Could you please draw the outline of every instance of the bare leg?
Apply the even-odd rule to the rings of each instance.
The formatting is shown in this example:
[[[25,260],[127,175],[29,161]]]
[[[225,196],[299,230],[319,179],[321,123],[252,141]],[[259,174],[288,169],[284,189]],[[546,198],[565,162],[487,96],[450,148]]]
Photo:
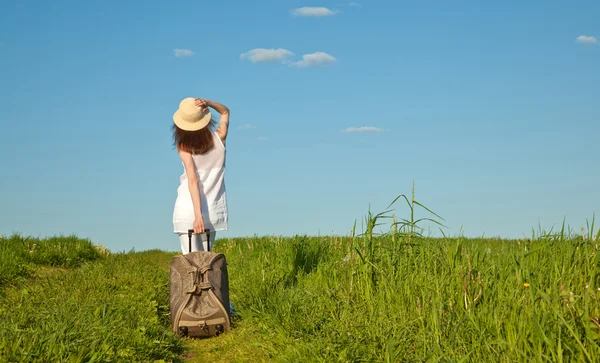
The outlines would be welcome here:
[[[191,252],[206,251],[208,250],[208,246],[206,238],[206,234],[202,234],[198,235],[194,234],[192,236],[192,248]],[[189,247],[189,239],[187,233],[178,233],[179,238],[181,246],[182,253],[185,254],[189,253],[188,249]],[[214,245],[215,238],[216,236],[216,232],[210,232],[210,243],[211,249]]]

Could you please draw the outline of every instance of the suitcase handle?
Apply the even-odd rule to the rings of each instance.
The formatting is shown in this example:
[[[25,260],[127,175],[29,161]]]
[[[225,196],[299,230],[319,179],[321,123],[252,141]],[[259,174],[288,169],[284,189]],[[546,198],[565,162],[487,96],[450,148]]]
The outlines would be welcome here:
[[[188,251],[191,252],[192,235],[194,234],[194,230],[192,229],[188,229],[189,248]],[[207,243],[209,253],[211,251],[210,240],[210,230],[205,230],[204,234],[205,233],[207,237]]]

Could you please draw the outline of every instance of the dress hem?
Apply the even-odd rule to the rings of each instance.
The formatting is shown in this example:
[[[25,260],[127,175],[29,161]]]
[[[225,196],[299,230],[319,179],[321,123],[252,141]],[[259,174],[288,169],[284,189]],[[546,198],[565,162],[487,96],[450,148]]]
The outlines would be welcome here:
[[[173,233],[176,234],[187,234],[188,232],[187,230],[183,231],[173,230]],[[220,229],[214,229],[210,231],[212,232],[216,232],[227,231],[230,229],[224,228]]]

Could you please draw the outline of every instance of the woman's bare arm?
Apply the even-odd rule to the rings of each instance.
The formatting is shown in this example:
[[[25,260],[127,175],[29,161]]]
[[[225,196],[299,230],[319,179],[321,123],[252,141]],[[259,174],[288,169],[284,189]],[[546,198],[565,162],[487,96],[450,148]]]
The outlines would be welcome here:
[[[228,132],[230,109],[220,103],[213,101],[208,100],[207,105],[215,110],[221,114],[219,125],[217,128],[216,132],[219,136],[225,145]]]
[[[198,182],[198,178],[196,172],[196,168],[191,154],[183,150],[179,150],[179,154],[183,162],[188,181],[188,186],[192,199],[195,219],[194,224],[194,232],[197,234],[204,232],[204,224],[201,207],[200,192]]]
[[[219,125],[217,128],[216,132],[223,142],[225,144],[228,132],[230,111],[228,107],[218,102],[209,100],[197,99],[196,103],[198,106],[203,108],[208,106],[214,109],[221,115]]]

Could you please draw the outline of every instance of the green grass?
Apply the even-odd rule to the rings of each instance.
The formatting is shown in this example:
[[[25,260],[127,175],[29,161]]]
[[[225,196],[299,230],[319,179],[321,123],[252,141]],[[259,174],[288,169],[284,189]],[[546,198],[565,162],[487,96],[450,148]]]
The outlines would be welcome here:
[[[600,231],[594,234],[594,222],[577,236],[563,226],[559,231],[540,231],[528,239],[508,240],[493,238],[431,238],[423,236],[420,224],[427,219],[415,217],[417,207],[424,208],[412,195],[404,198],[410,209],[410,218],[398,220],[387,212],[367,216],[365,233],[346,237],[240,238],[219,240],[214,251],[225,252],[229,266],[231,299],[236,311],[234,330],[220,337],[204,340],[181,339],[170,333],[168,310],[168,265],[174,253],[156,251],[94,255],[84,242],[73,237],[51,239],[41,258],[13,246],[44,245],[39,241],[17,238],[2,240],[2,281],[11,281],[12,276],[30,276],[4,286],[0,295],[0,357],[9,361],[125,362],[179,361],[202,362],[391,362],[416,361],[439,362],[592,362],[600,356]],[[374,229],[389,219],[391,227],[388,233],[377,234]],[[62,266],[61,273],[40,273],[42,266]],[[442,226],[441,218],[426,208],[436,226]],[[20,266],[11,260],[25,261],[25,273]]]
[[[17,283],[23,278],[28,277],[40,266],[64,267],[76,267],[88,261],[93,261],[103,256],[103,248],[93,245],[91,241],[73,236],[60,236],[42,239],[24,237],[18,234],[7,237],[0,235],[0,287]]]
[[[172,255],[157,251],[146,251],[138,253],[117,254],[111,255],[95,263],[85,264],[65,272],[39,277],[15,287],[7,288],[0,302],[0,356],[2,361],[19,362],[51,361],[56,362],[145,362],[159,360],[176,360],[183,351],[183,342],[168,332],[168,264]]]
[[[289,362],[307,361],[404,361],[408,360],[451,361],[589,361],[600,355],[600,296],[598,274],[598,244],[581,241],[513,241],[486,239],[421,239],[411,246],[399,241],[393,245],[389,237],[376,238],[372,241],[357,239],[298,237],[294,239],[264,239],[230,240],[222,248],[230,258],[232,299],[248,324],[262,327],[274,336],[263,343],[274,360]],[[370,242],[373,252],[366,250]]]

